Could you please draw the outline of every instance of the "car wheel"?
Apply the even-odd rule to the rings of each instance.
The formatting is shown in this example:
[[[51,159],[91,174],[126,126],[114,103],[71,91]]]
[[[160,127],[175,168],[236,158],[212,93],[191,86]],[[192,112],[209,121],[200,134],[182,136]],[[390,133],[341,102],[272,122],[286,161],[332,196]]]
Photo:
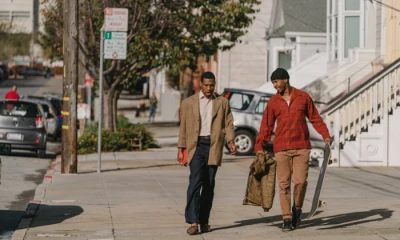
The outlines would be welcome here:
[[[41,158],[45,158],[46,156],[46,151],[43,149],[39,149],[37,152],[38,157]]]
[[[255,137],[252,133],[246,130],[239,130],[235,133],[235,137],[234,141],[237,148],[237,155],[250,155],[254,152]]]

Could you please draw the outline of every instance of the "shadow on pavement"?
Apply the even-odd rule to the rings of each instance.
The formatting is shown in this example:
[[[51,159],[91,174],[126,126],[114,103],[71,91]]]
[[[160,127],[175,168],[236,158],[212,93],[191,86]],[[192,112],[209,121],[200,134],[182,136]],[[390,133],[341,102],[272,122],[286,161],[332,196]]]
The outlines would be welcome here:
[[[83,213],[83,209],[79,206],[73,205],[53,205],[39,204],[35,204],[39,205],[38,209],[34,217],[30,227],[31,228],[50,225],[62,223],[64,221],[79,215]],[[30,207],[34,208],[35,206]]]
[[[371,222],[382,221],[391,217],[394,211],[387,209],[374,209],[368,211],[360,212],[356,212],[331,216],[322,217],[309,220],[305,219],[308,213],[303,213],[302,220],[300,228],[314,227],[319,226],[323,227],[316,230],[324,230],[341,228],[368,223]],[[225,226],[211,229],[214,231],[241,227],[250,225],[266,223],[273,223],[272,226],[280,228],[282,223],[282,215],[275,215],[277,216],[265,217],[236,221],[234,225]]]
[[[57,224],[81,214],[84,210],[78,206],[52,206],[40,204],[38,212],[34,215],[34,219],[31,224],[31,226],[23,226],[31,228],[43,226]],[[21,219],[33,217],[28,215],[27,215],[25,211],[9,210],[0,210],[0,239],[2,239],[2,236],[7,236],[12,234],[19,227],[19,223]],[[34,204],[34,207],[30,202],[28,208],[32,209],[37,208],[39,204]],[[16,221],[10,221],[10,219],[16,219]]]
[[[0,210],[0,236],[2,236],[6,235],[6,234],[11,232],[11,233],[17,229],[19,221],[17,220],[22,218],[24,214],[24,211],[12,210]],[[11,220],[13,219],[18,219],[15,221]]]
[[[328,216],[311,220],[303,220],[301,226],[302,227],[325,226],[316,230],[323,230],[332,229],[343,228],[351,226],[363,224],[371,222],[382,221],[391,217],[394,211],[387,209],[374,209],[369,211],[346,213],[348,214],[341,214],[332,216]]]

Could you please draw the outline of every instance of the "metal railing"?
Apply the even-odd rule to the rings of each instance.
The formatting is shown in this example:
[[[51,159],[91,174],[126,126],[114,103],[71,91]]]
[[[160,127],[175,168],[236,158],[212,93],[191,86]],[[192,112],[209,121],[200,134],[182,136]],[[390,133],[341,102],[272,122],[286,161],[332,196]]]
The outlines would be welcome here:
[[[360,80],[365,77],[368,76],[368,72],[367,74],[360,74],[363,72],[373,65],[377,60],[381,59],[382,56],[378,56],[370,62],[359,69],[348,77],[337,84],[333,87],[332,87],[327,90],[318,98],[314,101],[327,104],[328,103],[333,99],[339,95],[342,95],[351,92],[352,88],[352,84],[353,85]],[[371,74],[372,72],[372,67],[370,73]],[[329,78],[333,77],[331,76],[332,77],[327,77]]]

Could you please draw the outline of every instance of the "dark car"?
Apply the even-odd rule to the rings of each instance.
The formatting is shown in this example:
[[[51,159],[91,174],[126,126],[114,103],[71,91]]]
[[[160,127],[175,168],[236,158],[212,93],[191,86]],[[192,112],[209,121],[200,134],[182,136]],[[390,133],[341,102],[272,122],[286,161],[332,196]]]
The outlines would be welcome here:
[[[10,75],[11,75],[11,72],[9,68],[5,65],[0,65],[0,71],[2,71],[2,78],[0,78],[0,80],[8,80]]]
[[[45,70],[39,68],[33,67],[27,67],[17,72],[20,75],[24,76],[24,79],[26,79],[29,77],[36,77],[41,76],[45,78],[49,78],[52,76],[54,76],[54,73],[48,68]]]
[[[11,149],[35,151],[41,158],[45,157],[47,136],[46,135],[46,122],[44,116],[44,112],[40,104],[23,100],[0,100],[0,143],[11,144]]]

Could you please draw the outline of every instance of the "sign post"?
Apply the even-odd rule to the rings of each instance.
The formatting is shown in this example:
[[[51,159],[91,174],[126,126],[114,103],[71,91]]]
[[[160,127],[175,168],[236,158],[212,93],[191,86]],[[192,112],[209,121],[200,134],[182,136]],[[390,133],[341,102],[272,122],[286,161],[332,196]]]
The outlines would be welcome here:
[[[100,173],[101,171],[101,156],[102,120],[103,98],[103,63],[104,59],[121,60],[126,59],[127,53],[127,41],[128,19],[128,8],[104,8],[104,14],[105,18],[103,27],[101,28],[100,41],[100,64],[99,75],[100,73],[99,82],[99,104],[100,106],[98,128],[98,165],[97,172]]]

